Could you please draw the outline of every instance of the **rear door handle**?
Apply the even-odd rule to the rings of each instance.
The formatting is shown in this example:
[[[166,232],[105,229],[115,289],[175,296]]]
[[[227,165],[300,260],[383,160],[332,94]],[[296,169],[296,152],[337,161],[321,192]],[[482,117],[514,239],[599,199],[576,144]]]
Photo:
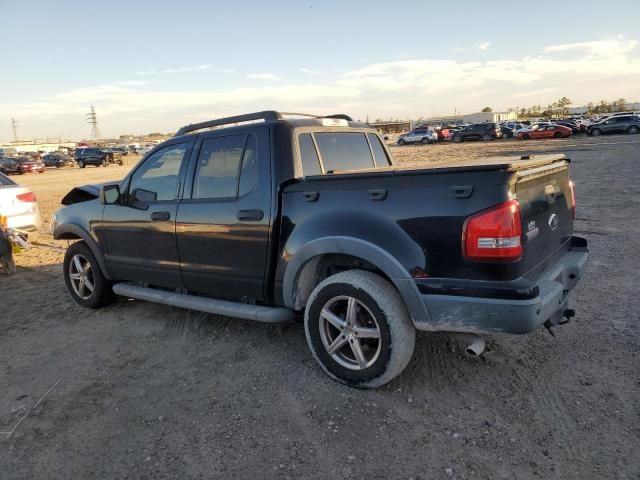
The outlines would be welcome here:
[[[237,216],[238,221],[260,221],[264,218],[264,214],[263,210],[259,209],[249,209],[247,210],[242,210],[238,211]]]
[[[154,221],[167,221],[171,218],[170,213],[171,212],[165,211],[159,211],[155,212],[151,212],[151,220]]]
[[[368,198],[375,201],[381,201],[385,199],[387,195],[387,190],[385,189],[369,189],[367,195],[368,193]]]

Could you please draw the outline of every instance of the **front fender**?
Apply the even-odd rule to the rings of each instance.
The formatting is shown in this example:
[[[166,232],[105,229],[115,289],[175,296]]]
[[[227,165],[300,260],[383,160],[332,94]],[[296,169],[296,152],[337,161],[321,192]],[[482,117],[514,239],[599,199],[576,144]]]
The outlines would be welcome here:
[[[79,238],[85,242],[95,257],[104,276],[108,279],[112,279],[106,264],[103,253],[95,239],[83,228],[76,224],[64,223],[55,226],[53,233],[54,239]]]

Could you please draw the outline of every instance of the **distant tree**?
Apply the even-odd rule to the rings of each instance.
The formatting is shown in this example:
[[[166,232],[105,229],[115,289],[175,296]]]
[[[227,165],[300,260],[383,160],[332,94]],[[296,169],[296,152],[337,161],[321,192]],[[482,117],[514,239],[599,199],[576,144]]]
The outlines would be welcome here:
[[[627,109],[627,103],[626,99],[622,98],[620,98],[614,102],[615,106],[614,110],[617,111],[626,111]]]
[[[521,108],[520,111],[520,117],[523,117],[528,116],[528,112],[530,112],[530,110],[528,110],[525,108]]]
[[[572,103],[570,99],[565,96],[564,96],[556,102],[562,116],[566,116],[568,113],[568,108]]]
[[[601,100],[599,104],[599,109],[598,113],[607,113],[611,111],[610,109],[610,105],[604,100]]]
[[[595,107],[593,103],[594,102],[589,102],[586,107],[587,109],[587,113],[592,114],[590,113],[595,113]]]
[[[481,111],[482,112],[489,113],[493,111],[492,108],[487,106],[488,107],[484,107]]]

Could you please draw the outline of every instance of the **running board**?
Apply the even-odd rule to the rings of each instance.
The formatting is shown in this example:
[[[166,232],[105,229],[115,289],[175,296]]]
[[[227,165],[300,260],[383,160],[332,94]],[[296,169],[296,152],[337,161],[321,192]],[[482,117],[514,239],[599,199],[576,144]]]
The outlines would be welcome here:
[[[145,287],[132,283],[125,282],[113,284],[113,290],[115,294],[135,299],[157,303],[214,314],[269,323],[277,323],[292,320],[295,315],[293,311],[285,308],[275,308],[221,300]]]

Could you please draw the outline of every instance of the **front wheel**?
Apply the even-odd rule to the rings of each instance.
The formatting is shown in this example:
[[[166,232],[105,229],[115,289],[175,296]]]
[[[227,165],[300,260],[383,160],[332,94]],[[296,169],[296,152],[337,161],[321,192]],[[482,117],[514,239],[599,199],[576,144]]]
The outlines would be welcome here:
[[[426,145],[430,143],[430,141],[427,137],[423,137],[425,138],[422,138],[421,143]]]
[[[107,167],[108,165],[108,161],[105,157],[103,160],[102,158],[101,164],[103,167]]]
[[[101,271],[98,263],[95,257],[87,245],[83,242],[79,241],[70,246],[65,255],[63,266],[64,278],[66,286],[74,302],[79,305],[86,308],[97,308],[112,302],[114,298],[111,282],[105,278]]]
[[[628,128],[628,133],[633,134],[637,134],[640,130],[637,126],[632,126]]]
[[[81,161],[78,161],[78,164],[79,168],[85,168],[85,162],[83,160],[79,160]]]
[[[592,135],[595,136],[600,136],[602,133],[603,132],[599,129],[596,129],[592,130]]]
[[[522,137],[525,140],[529,140],[531,138],[529,134],[523,134]]]
[[[454,136],[452,139],[454,143],[461,143],[462,141],[462,137],[460,136]]]
[[[484,141],[488,141],[492,140],[492,137],[490,135],[486,134],[482,135],[482,137],[483,142]]]
[[[556,132],[554,135],[554,139],[555,138],[557,139],[562,137],[562,134],[560,132]]]
[[[402,139],[398,139],[397,144],[399,145],[403,145],[405,144],[405,140],[401,138]]]
[[[330,276],[315,287],[308,301],[304,321],[307,341],[314,357],[327,374],[336,380],[354,387],[373,388],[384,385],[402,372],[412,357],[415,341],[415,330],[405,305],[395,287],[378,275],[364,270],[350,270]]]

